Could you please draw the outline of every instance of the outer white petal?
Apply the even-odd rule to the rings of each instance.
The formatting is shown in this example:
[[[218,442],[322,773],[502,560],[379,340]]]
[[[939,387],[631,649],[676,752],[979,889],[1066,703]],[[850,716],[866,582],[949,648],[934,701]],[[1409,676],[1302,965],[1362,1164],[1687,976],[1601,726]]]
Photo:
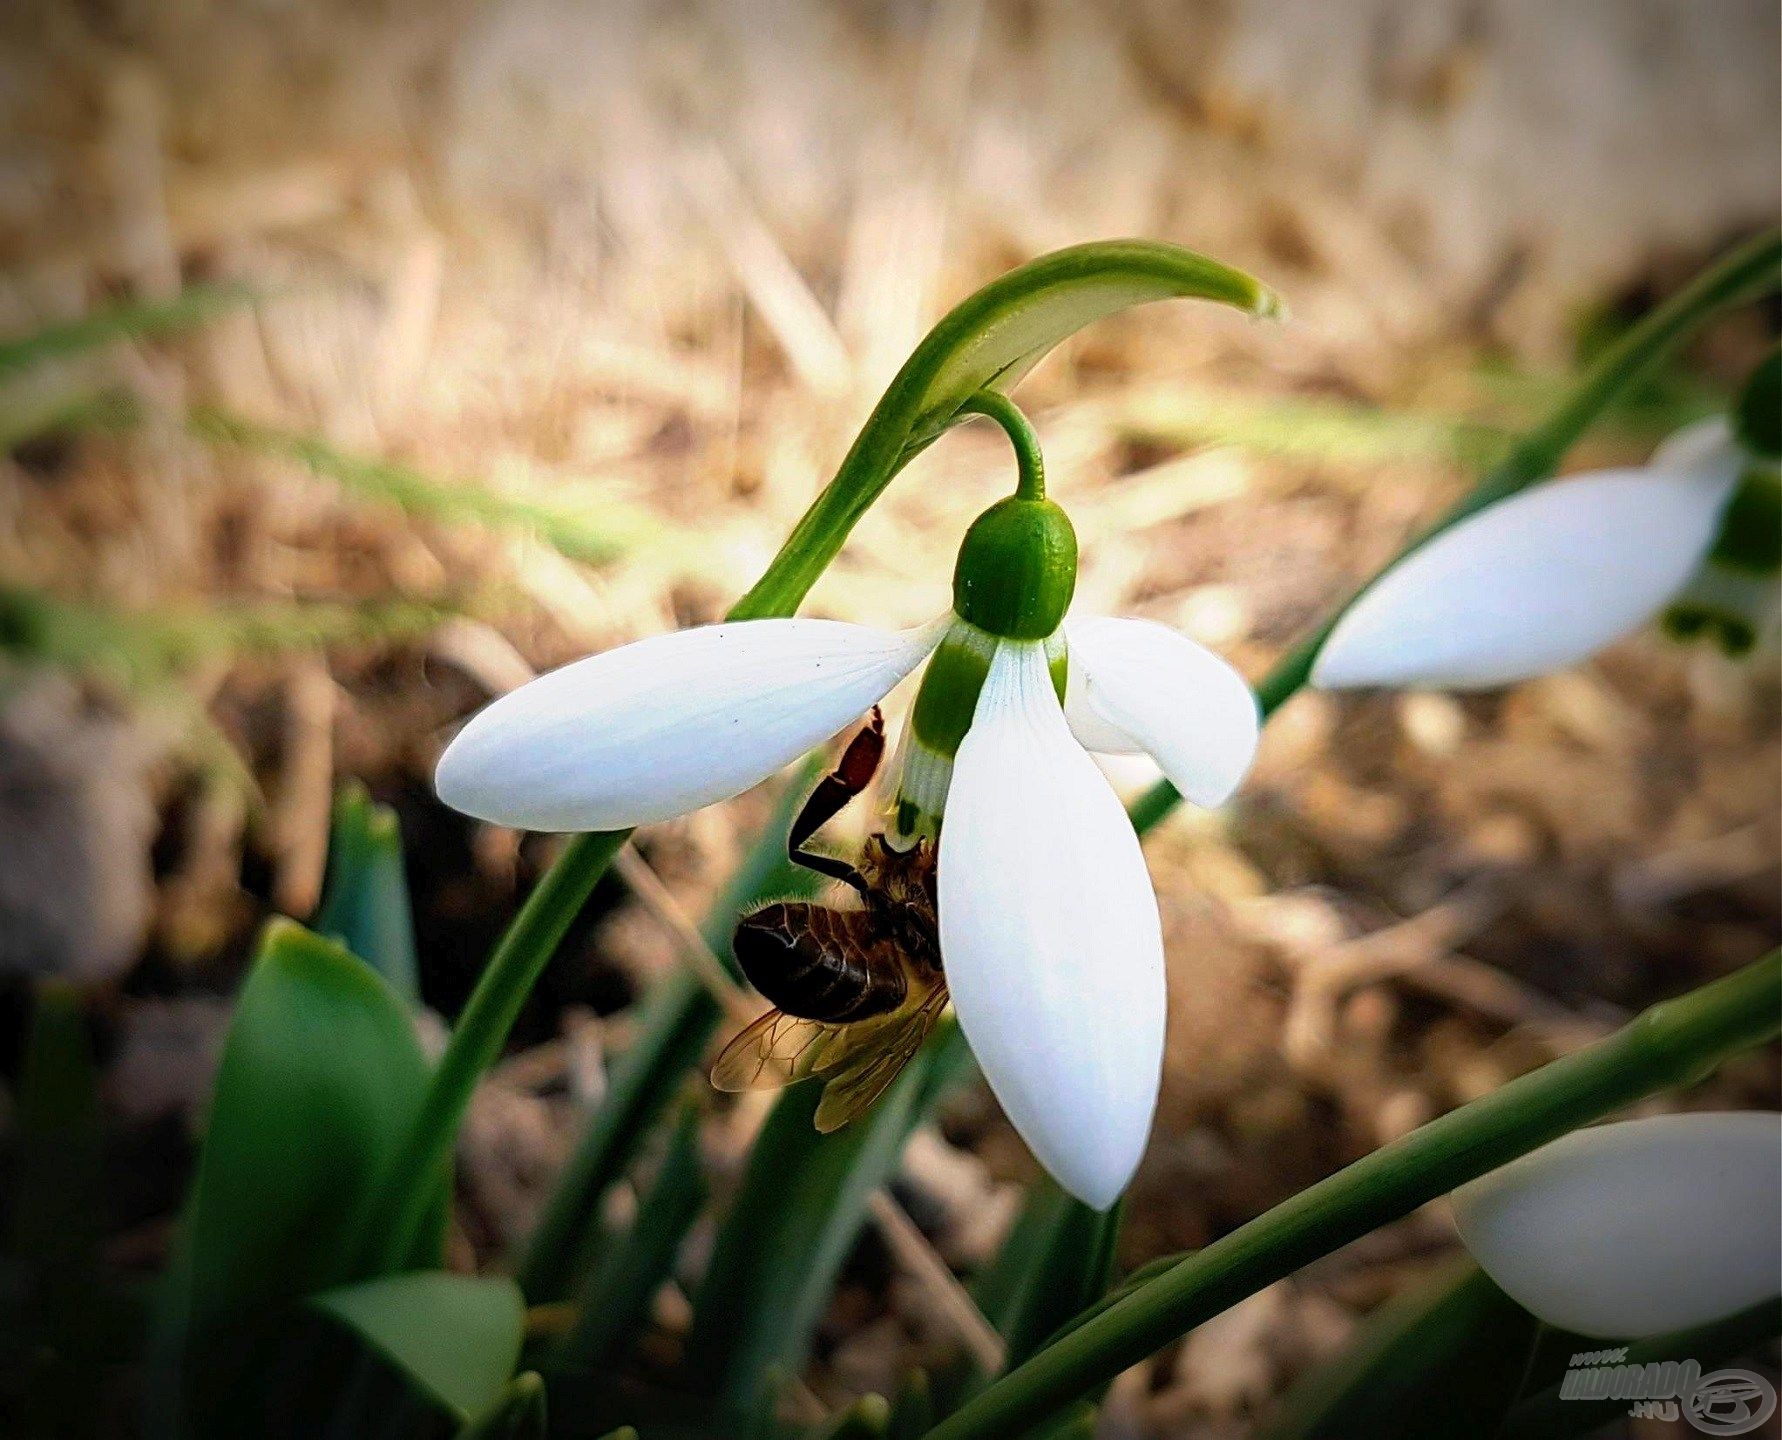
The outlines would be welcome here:
[[[1696,470],[1738,463],[1738,453],[1727,417],[1717,415],[1695,422],[1672,433],[1655,448],[1646,464],[1652,470]]]
[[[1452,1205],[1461,1237],[1482,1268],[1514,1299],[1547,1323],[1593,1337],[1630,1338],[1660,1334],[1719,1319],[1782,1292],[1782,1116],[1768,1113],[1720,1113],[1653,1117],[1577,1131],[1455,1191]]]
[[[1649,620],[1681,588],[1709,550],[1737,474],[1731,458],[1688,470],[1613,470],[1545,484],[1489,508],[1448,530],[1386,573],[1342,617],[1314,663],[1313,683],[1326,689],[1362,686],[1427,686],[1463,689],[1495,687],[1576,664]]]
[[[1111,753],[1148,752],[1184,797],[1202,806],[1220,805],[1235,791],[1254,759],[1261,729],[1257,700],[1244,678],[1221,657],[1167,626],[1139,619],[1097,617],[1066,620],[1069,655],[1066,713],[1073,732],[1087,749]]]
[[[939,854],[939,923],[943,959],[960,1023],[991,1088],[1038,1159],[1070,1193],[1099,1210],[1112,1205],[1128,1182],[1145,1148],[1158,1094],[1165,1025],[1164,961],[1157,906],[1135,833],[1104,777],[1070,733],[1054,691],[1040,643],[1000,644],[955,763]]]
[[[938,625],[904,633],[815,619],[775,619],[720,624],[645,639],[562,667],[497,700],[471,719],[446,750],[436,772],[436,788],[445,804],[487,821],[542,831],[611,830],[652,823],[730,798],[761,781],[856,720],[922,660],[941,634]]]

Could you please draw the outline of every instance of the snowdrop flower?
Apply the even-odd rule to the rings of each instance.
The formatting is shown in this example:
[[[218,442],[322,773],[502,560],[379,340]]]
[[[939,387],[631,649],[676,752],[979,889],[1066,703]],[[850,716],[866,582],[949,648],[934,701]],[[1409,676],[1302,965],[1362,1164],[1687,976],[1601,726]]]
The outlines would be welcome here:
[[[1111,1205],[1128,1182],[1146,1143],[1158,1093],[1165,1027],[1164,962],[1158,909],[1134,830],[1088,751],[1147,752],[1191,801],[1220,804],[1248,769],[1259,737],[1258,706],[1245,681],[1220,658],[1166,627],[1137,619],[1064,618],[1076,583],[1076,539],[1065,513],[1025,479],[1021,491],[978,517],[961,544],[951,614],[930,626],[901,632],[806,618],[739,621],[643,640],[566,666],[493,703],[467,724],[441,758],[435,783],[445,803],[490,822],[543,830],[614,830],[658,821],[738,795],[852,724],[906,675],[928,661],[900,750],[889,840],[902,847],[938,838],[938,916],[943,963],[958,1018],[992,1090],[1038,1158],[1073,1194],[1099,1209]]]
[[[1782,567],[1781,491],[1775,461],[1737,441],[1724,419],[1689,427],[1664,442],[1645,467],[1594,472],[1537,486],[1490,506],[1438,535],[1387,571],[1343,614],[1316,659],[1311,683],[1325,689],[1384,686],[1474,689],[1500,686],[1574,665],[1664,612],[1673,633],[1715,633],[1728,651],[1741,654],[1774,629],[1778,569]]]
[[[1782,1116],[1766,1113],[1663,1115],[1576,1131],[1457,1190],[1452,1197],[1458,1232],[1477,1262],[1508,1295],[1549,1325],[1593,1337],[1628,1339],[1667,1333],[1723,1318],[1782,1293]]]

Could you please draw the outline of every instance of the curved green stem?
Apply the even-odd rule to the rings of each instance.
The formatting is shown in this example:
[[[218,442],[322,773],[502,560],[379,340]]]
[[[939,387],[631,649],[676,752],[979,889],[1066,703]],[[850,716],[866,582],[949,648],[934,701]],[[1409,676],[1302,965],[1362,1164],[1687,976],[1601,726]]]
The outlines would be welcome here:
[[[1005,395],[992,389],[975,393],[961,405],[959,413],[980,415],[995,421],[1006,433],[1014,450],[1018,467],[1017,498],[1036,502],[1045,499],[1045,481],[1043,457],[1037,436],[1023,412]]]
[[[527,996],[577,914],[630,831],[578,834],[539,882],[503,936],[452,1031],[404,1147],[392,1162],[376,1203],[366,1212],[356,1244],[359,1273],[373,1274],[415,1263],[437,1263],[417,1256],[440,1190],[432,1181],[449,1167],[459,1125],[480,1077],[498,1057]]]
[[[1782,1029],[1782,950],[1727,977],[1650,1009],[1604,1041],[1542,1067],[1384,1147],[1237,1229],[1128,1294],[995,1383],[929,1433],[929,1440],[975,1440],[1019,1434],[1192,1328],[1311,1261],[1590,1121],[1656,1093],[1699,1082],[1727,1057],[1774,1039]]]
[[[1058,342],[1092,321],[1135,304],[1169,298],[1201,298],[1231,305],[1263,318],[1279,317],[1284,309],[1276,293],[1245,273],[1180,247],[1137,241],[1111,241],[1068,247],[1016,268],[967,298],[939,322],[912,354],[871,414],[832,481],[805,514],[759,581],[729,613],[732,620],[792,614],[841,548],[852,529],[903,466],[962,418],[963,405],[980,391],[1009,389]]]
[[[1566,452],[1618,397],[1651,373],[1666,357],[1720,312],[1773,292],[1782,282],[1782,235],[1770,233],[1739,247],[1647,315],[1601,356],[1555,413],[1521,440],[1468,494],[1407,545],[1328,617],[1257,684],[1256,691],[1264,719],[1307,685],[1316,657],[1342,615],[1371,584],[1405,557],[1451,526],[1553,474]],[[1160,782],[1129,807],[1135,828],[1143,835],[1169,814],[1182,797],[1168,782]]]

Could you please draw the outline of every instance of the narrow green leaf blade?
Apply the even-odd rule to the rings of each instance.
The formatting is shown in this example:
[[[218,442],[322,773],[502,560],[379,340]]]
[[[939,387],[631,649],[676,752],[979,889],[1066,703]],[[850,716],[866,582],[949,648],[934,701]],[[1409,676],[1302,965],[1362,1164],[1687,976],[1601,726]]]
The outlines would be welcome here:
[[[835,1278],[862,1224],[868,1196],[892,1176],[905,1139],[916,1121],[931,1053],[924,1051],[867,1114],[828,1136],[816,1132],[813,1121],[823,1087],[806,1081],[781,1095],[755,1143],[738,1193],[721,1228],[707,1275],[698,1295],[684,1362],[689,1385],[715,1397],[724,1411],[748,1415],[760,1404],[773,1372],[796,1373],[801,1366]]]
[[[195,286],[165,300],[139,300],[116,303],[77,319],[49,324],[32,333],[0,341],[0,381],[49,360],[69,358],[118,341],[168,335],[199,326],[223,311],[253,299],[252,292],[240,286]]]
[[[703,1056],[721,1017],[719,1007],[695,976],[679,970],[658,982],[640,1006],[632,1042],[613,1068],[603,1102],[589,1120],[516,1270],[521,1285],[532,1304],[561,1300],[573,1292],[579,1277],[578,1258],[591,1252],[588,1228],[598,1223],[603,1196],[628,1167],[654,1123]],[[767,898],[812,893],[809,872],[789,865],[785,838],[817,765],[808,761],[784,792],[776,809],[702,926],[705,940],[720,957],[734,965],[730,944],[738,917]]]
[[[348,1249],[354,1218],[418,1111],[428,1072],[407,1011],[378,975],[348,951],[287,920],[268,925],[239,999],[223,1052],[206,1133],[179,1243],[164,1285],[155,1350],[163,1370],[150,1390],[165,1407],[181,1391],[200,1417],[228,1404],[239,1382],[255,1378],[292,1302],[350,1278]]]
[[[436,1270],[383,1277],[316,1295],[311,1304],[346,1327],[396,1367],[425,1394],[464,1420],[488,1410],[500,1398],[517,1362],[524,1332],[525,1306],[517,1286],[506,1277],[477,1277]]]
[[[707,1190],[702,1171],[699,1147],[699,1109],[685,1106],[652,1187],[641,1202],[635,1220],[626,1236],[607,1250],[582,1291],[577,1323],[554,1357],[559,1366],[608,1371],[621,1360],[647,1324],[650,1303],[671,1272],[681,1244],[705,1202]]]
[[[1460,1440],[1483,1440],[1497,1433],[1534,1346],[1538,1324],[1472,1264],[1464,1264],[1371,1315],[1343,1355],[1299,1380],[1285,1399],[1280,1417],[1265,1433],[1268,1440],[1311,1440],[1330,1435],[1405,1436],[1437,1433]]]
[[[457,1440],[546,1440],[548,1421],[546,1386],[542,1377],[536,1371],[526,1371],[515,1377],[488,1412],[464,1426],[458,1433]]]
[[[338,940],[382,975],[394,992],[413,1010],[421,1004],[412,910],[406,878],[399,825],[394,810],[373,802],[363,786],[356,782],[342,787],[334,808],[324,897],[311,927],[319,934]]]
[[[816,1432],[816,1440],[884,1440],[888,1433],[891,1420],[891,1408],[884,1398],[876,1394],[867,1394]]]

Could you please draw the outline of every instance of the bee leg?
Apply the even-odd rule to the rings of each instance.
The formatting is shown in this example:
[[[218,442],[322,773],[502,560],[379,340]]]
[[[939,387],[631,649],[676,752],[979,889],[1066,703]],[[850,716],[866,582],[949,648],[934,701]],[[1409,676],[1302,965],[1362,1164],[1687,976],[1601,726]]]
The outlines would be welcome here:
[[[885,744],[882,714],[875,704],[864,727],[852,737],[836,767],[820,781],[793,822],[788,837],[788,858],[794,863],[837,880],[865,895],[869,888],[862,874],[848,862],[804,848],[809,838],[869,785],[881,762]]]

